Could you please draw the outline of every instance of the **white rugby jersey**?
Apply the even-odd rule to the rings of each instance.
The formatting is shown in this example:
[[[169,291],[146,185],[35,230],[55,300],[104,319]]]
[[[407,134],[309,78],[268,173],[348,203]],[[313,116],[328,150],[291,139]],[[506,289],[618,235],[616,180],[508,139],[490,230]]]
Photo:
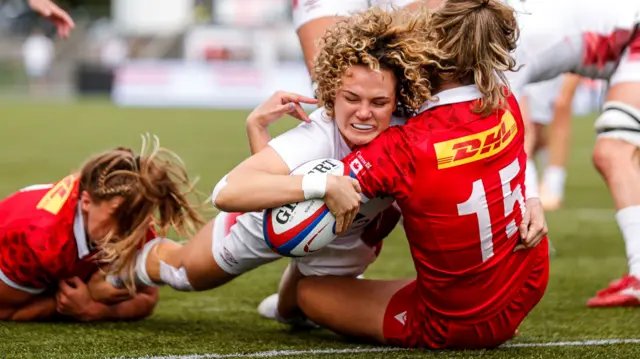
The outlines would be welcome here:
[[[325,158],[331,158],[340,160],[351,152],[339,131],[338,127],[333,120],[329,118],[323,108],[319,108],[310,115],[311,123],[304,123],[271,140],[269,144],[282,158],[291,171],[308,161]],[[354,220],[351,226],[345,233],[334,240],[335,243],[342,243],[360,238],[367,224],[379,214],[393,204],[395,200],[391,197],[373,199],[361,205],[359,213]],[[400,125],[406,123],[406,119],[393,117],[391,122],[391,126]],[[262,227],[262,216],[260,216],[260,227]]]
[[[630,46],[634,48],[640,47],[640,41],[636,40],[630,45],[635,28],[640,21],[640,1],[634,0],[526,0],[522,1],[512,0],[507,1],[516,8],[520,31],[520,38],[515,54],[518,65],[525,65],[520,71],[506,74],[516,95],[520,95],[525,84],[551,79],[565,72],[570,72],[593,79],[609,79],[613,74],[618,63]]]

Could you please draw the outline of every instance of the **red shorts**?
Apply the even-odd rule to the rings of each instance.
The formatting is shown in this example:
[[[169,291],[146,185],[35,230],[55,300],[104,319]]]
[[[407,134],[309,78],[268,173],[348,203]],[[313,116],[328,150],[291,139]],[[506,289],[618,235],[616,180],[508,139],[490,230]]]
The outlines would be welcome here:
[[[463,322],[428,311],[420,314],[419,318],[406,318],[412,315],[412,309],[418,300],[415,281],[398,291],[392,298],[387,307],[384,320],[383,329],[385,339],[388,344],[404,347],[419,347],[437,349],[447,348],[466,349],[492,348],[500,345],[513,337],[515,331],[527,315],[537,304],[542,298],[547,287],[549,272],[547,241],[545,241],[535,250],[545,251],[546,258],[542,255],[534,261],[532,270],[521,288],[503,310],[489,318],[475,322],[467,319]],[[416,330],[415,324],[419,325],[420,330]],[[411,326],[406,323],[416,323]]]

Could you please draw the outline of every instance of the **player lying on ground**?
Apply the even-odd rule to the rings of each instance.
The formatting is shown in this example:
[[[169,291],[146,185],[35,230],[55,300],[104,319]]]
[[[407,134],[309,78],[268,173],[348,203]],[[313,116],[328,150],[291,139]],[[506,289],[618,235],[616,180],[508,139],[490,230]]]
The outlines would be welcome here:
[[[601,291],[587,302],[587,306],[596,307],[623,306],[640,306],[640,189],[640,95],[640,33],[638,29],[640,21],[640,1],[612,0],[605,5],[599,0],[567,0],[559,3],[544,1],[525,4],[527,13],[519,18],[522,30],[516,54],[519,63],[525,65],[520,71],[510,74],[509,79],[514,92],[517,96],[526,84],[550,79],[566,72],[571,72],[587,78],[609,80],[609,87],[602,113],[595,123],[597,138],[593,153],[593,162],[607,184],[617,210],[616,218],[626,245],[629,273],[618,280],[612,281],[606,289]]]
[[[53,185],[37,185],[25,188],[0,202],[0,319],[22,321],[51,319],[59,314],[84,321],[140,319],[151,314],[158,298],[157,288],[142,288],[135,294],[130,283],[129,289],[119,290],[104,280],[104,273],[98,269],[100,265],[111,273],[130,272],[137,249],[155,237],[154,225],[163,233],[172,226],[181,233],[200,221],[197,212],[190,207],[180,186],[189,184],[184,170],[169,157],[164,157],[162,149],[154,147],[137,158],[130,149],[120,148],[89,158],[78,173],[67,177]]]
[[[323,158],[341,159],[351,151],[351,147],[367,143],[395,122],[392,118],[394,112],[411,113],[417,110],[428,97],[427,83],[421,76],[420,66],[425,62],[420,53],[421,44],[409,35],[417,25],[392,26],[390,14],[372,12],[349,23],[341,23],[330,32],[316,68],[316,76],[325,79],[321,87],[322,99],[329,101],[329,107],[315,111],[309,121],[271,140],[265,127],[286,113],[294,113],[301,119],[307,119],[297,101],[317,102],[313,100],[284,93],[278,93],[254,111],[246,121],[253,154],[248,161],[254,163],[253,158],[259,158],[261,167],[282,175],[287,175],[296,167],[311,160]],[[165,283],[178,290],[205,290],[217,287],[248,271],[282,257],[269,248],[263,236],[263,212],[235,213],[221,213],[184,246],[168,241],[146,245],[139,257],[142,265],[136,266],[136,276],[145,284]],[[293,262],[283,283],[278,318],[284,321],[297,321],[296,280],[301,275],[334,275],[355,277],[361,274],[376,257],[376,248],[363,242],[367,227],[376,226],[381,213],[393,213],[390,199],[372,201],[353,214],[356,219],[350,228],[341,228],[337,239],[322,250]],[[337,202],[351,182],[344,178],[336,178],[327,186],[326,199],[329,203]],[[243,206],[243,193],[226,192],[218,198],[223,207]],[[373,242],[378,241],[388,233],[376,232]],[[288,193],[279,193],[280,197],[287,203]],[[269,205],[259,201],[258,206]]]
[[[429,74],[438,101],[428,101],[419,113],[405,125],[391,127],[367,145],[357,146],[343,161],[357,178],[337,177],[345,182],[342,196],[335,198],[323,197],[337,218],[337,229],[346,226],[360,207],[358,189],[369,199],[390,195],[397,199],[403,215],[405,228],[414,259],[417,278],[385,281],[331,276],[304,278],[298,286],[298,305],[312,321],[343,335],[407,347],[452,348],[493,348],[512,337],[517,327],[543,296],[547,284],[549,262],[544,217],[539,198],[526,198],[525,172],[524,125],[515,98],[506,95],[503,72],[514,69],[515,62],[510,55],[515,46],[517,27],[512,9],[494,0],[449,0],[431,17],[419,14],[429,26],[414,37],[425,48],[425,69]],[[317,198],[334,183],[336,177],[317,174],[287,176],[263,165],[269,152],[264,150],[236,167],[228,176],[216,198],[216,203],[224,209],[250,211]],[[307,196],[302,183],[317,183],[313,196]],[[367,118],[359,120],[362,126],[374,122]],[[437,64],[447,64],[444,70]]]
[[[313,75],[315,60],[319,53],[320,49],[317,42],[336,22],[354,14],[365,10],[373,6],[388,10],[395,8],[400,8],[406,6],[411,9],[416,9],[424,3],[429,3],[435,0],[327,0],[314,2],[294,0],[292,8],[293,21],[298,35],[305,60],[309,73]],[[436,0],[438,4],[442,0]]]

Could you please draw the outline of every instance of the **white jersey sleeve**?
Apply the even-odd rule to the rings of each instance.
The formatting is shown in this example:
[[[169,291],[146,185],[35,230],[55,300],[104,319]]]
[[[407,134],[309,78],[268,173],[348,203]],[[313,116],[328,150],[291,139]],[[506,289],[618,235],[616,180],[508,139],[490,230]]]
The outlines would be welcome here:
[[[324,114],[324,109],[320,108],[312,113],[309,117],[312,122],[308,123],[303,123],[279,136],[271,140],[269,144],[282,158],[289,168],[290,171],[309,161],[316,159],[329,158],[333,158],[335,150],[335,127],[331,122]]]

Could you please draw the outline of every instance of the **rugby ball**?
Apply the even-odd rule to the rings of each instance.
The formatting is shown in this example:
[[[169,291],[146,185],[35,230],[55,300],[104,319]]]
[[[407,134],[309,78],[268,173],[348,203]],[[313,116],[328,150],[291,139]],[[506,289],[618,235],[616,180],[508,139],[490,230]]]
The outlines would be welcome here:
[[[321,249],[330,243],[336,238],[335,229],[335,218],[322,199],[311,199],[300,202],[265,210],[263,224],[264,237],[269,247],[278,254],[289,257],[300,257],[308,255]],[[335,175],[349,175],[350,171],[341,161],[334,159],[320,159],[307,162],[292,171],[290,175],[300,175],[312,173],[325,173]]]

